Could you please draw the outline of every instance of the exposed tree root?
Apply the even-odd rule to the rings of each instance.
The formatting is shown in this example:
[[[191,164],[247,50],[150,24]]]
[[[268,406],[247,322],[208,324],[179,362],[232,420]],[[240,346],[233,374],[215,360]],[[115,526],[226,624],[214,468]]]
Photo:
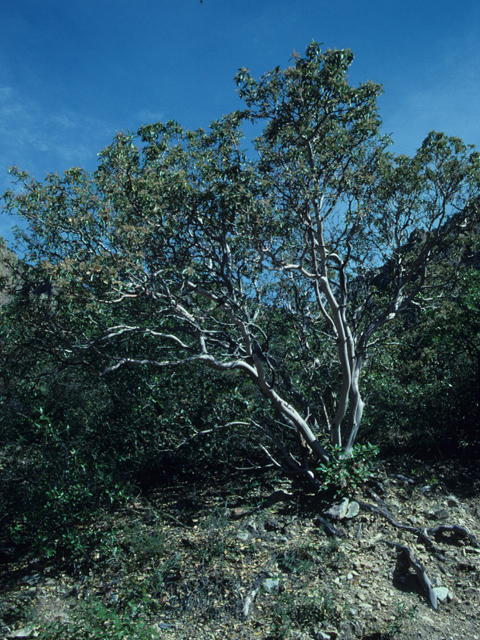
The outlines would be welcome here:
[[[389,545],[395,547],[403,552],[406,556],[410,565],[414,570],[419,580],[427,594],[428,599],[433,609],[437,610],[437,596],[434,590],[431,582],[424,567],[419,561],[415,553],[410,547],[389,541],[385,540],[384,542]]]
[[[451,525],[441,525],[429,528],[403,524],[398,522],[388,509],[386,503],[370,490],[370,494],[379,506],[374,505],[360,501],[356,501],[361,509],[371,513],[380,515],[395,527],[417,535],[423,541],[427,548],[431,549],[440,560],[446,560],[441,551],[435,544],[431,537],[439,533],[449,532],[458,537],[467,538],[472,546],[480,549],[480,544],[474,535],[464,527],[455,524]],[[421,584],[427,595],[428,600],[433,609],[437,610],[437,595],[434,589],[425,569],[418,559],[413,549],[405,545],[384,539],[382,541],[404,553],[410,566],[415,572]],[[334,536],[344,536],[345,534],[319,515],[314,523],[324,526],[327,535]]]
[[[344,537],[346,533],[336,528],[324,518],[320,516],[317,516],[314,522],[317,526],[323,526],[325,530],[326,536],[335,536]]]
[[[475,536],[465,528],[458,525],[440,525],[436,527],[427,528],[401,524],[397,522],[392,514],[384,507],[377,507],[368,503],[357,501],[360,507],[364,510],[379,514],[386,518],[391,524],[397,528],[409,531],[416,534],[425,541],[425,543],[433,549],[437,553],[441,553],[429,536],[444,532],[451,532],[460,537],[467,537],[475,548],[480,548],[480,545]]]
[[[387,519],[394,527],[411,532],[419,536],[423,541],[427,547],[431,548],[439,559],[446,560],[438,547],[434,543],[431,537],[439,533],[450,532],[459,537],[468,538],[473,547],[480,548],[480,545],[475,536],[465,528],[455,524],[451,525],[441,525],[429,528],[412,526],[399,523],[388,510],[385,503],[372,492],[370,492],[373,498],[383,506],[376,506],[365,502],[357,501],[359,505],[363,510],[380,515]],[[425,569],[418,559],[413,550],[407,546],[387,540],[382,541],[389,545],[395,547],[405,554],[410,565],[414,570],[427,595],[429,602],[434,609],[437,609],[437,596],[428,577]]]

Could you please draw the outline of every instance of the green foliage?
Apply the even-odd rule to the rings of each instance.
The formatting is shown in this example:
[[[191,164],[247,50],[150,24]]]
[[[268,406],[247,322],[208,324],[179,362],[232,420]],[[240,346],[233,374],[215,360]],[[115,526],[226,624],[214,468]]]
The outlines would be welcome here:
[[[53,354],[32,350],[33,328],[23,322],[21,295],[18,300],[3,308],[0,324],[2,379],[0,434],[3,448],[0,469],[0,496],[5,506],[4,529],[13,542],[33,544],[39,551],[51,555],[57,552],[86,553],[93,542],[91,529],[85,525],[99,510],[119,507],[141,487],[147,489],[150,484],[187,473],[205,472],[214,463],[240,458],[245,439],[238,429],[215,429],[238,413],[238,407],[229,400],[229,391],[235,380],[208,370],[183,368],[173,376],[163,376],[141,370],[120,370],[101,380],[79,367],[63,368]]]
[[[278,67],[255,81],[245,68],[235,77],[246,108],[212,122],[208,130],[188,131],[173,121],[142,126],[136,134],[119,133],[101,154],[98,168],[92,175],[77,167],[39,182],[18,168],[10,170],[21,188],[4,193],[5,211],[23,220],[17,235],[23,258],[17,261],[0,246],[1,315],[0,319],[1,441],[0,493],[7,505],[6,525],[12,538],[29,540],[49,554],[60,548],[86,552],[84,529],[88,516],[107,506],[122,504],[137,487],[146,490],[161,479],[172,482],[181,474],[204,474],[221,466],[256,465],[251,442],[266,455],[281,454],[295,472],[309,474],[297,460],[314,459],[320,481],[334,496],[350,492],[368,477],[376,450],[371,444],[353,447],[363,416],[360,380],[367,385],[372,442],[383,427],[434,433],[436,421],[460,443],[478,442],[479,393],[478,284],[473,275],[435,315],[426,313],[410,324],[404,311],[429,285],[445,292],[445,275],[472,250],[465,238],[478,218],[480,155],[459,140],[432,131],[412,158],[389,154],[376,103],[383,89],[373,82],[350,87],[347,74],[354,55],[348,50],[323,52],[314,41],[286,70]],[[265,130],[253,143],[259,156],[253,161],[242,148],[242,124],[261,120]],[[211,538],[205,563],[223,554],[222,538]],[[329,458],[321,443],[326,435],[334,445]],[[379,345],[378,362],[368,356]]]
[[[168,587],[169,583],[178,575],[181,564],[181,555],[178,553],[174,553],[157,564],[154,570],[150,582],[152,595],[155,599],[161,594],[163,594]]]
[[[391,326],[383,348],[375,354],[365,376],[368,407],[365,426],[368,437],[374,437],[385,446],[409,448],[443,455],[478,449],[480,442],[480,277],[478,271],[462,269],[448,296],[436,299],[433,304],[425,304],[425,310],[405,316],[403,322]]]
[[[329,462],[320,464],[316,469],[318,478],[321,484],[321,493],[325,492],[335,498],[344,497],[355,492],[356,488],[365,482],[372,474],[375,459],[379,452],[379,447],[370,443],[364,445],[358,444],[354,446],[349,456],[345,456],[342,447],[334,446],[330,447],[330,458]]]
[[[279,565],[282,569],[292,573],[304,574],[311,570],[314,565],[319,562],[318,548],[311,544],[305,544],[300,542],[296,545],[286,550],[281,559]]]
[[[16,448],[11,447],[2,467],[4,498],[9,518],[6,524],[10,538],[15,542],[29,541],[41,552],[49,556],[54,555],[59,550],[75,553],[87,551],[92,542],[90,527],[84,528],[91,520],[92,513],[103,507],[119,506],[130,494],[129,488],[122,480],[107,456],[103,456],[66,424],[55,423],[40,409],[38,418],[27,420],[18,425]]]
[[[229,529],[228,514],[225,506],[214,508],[202,525],[205,531],[205,537],[200,552],[200,557],[202,566],[218,561],[223,562],[227,546],[227,539],[230,532]]]
[[[387,632],[381,636],[386,640],[392,640],[403,631],[408,622],[412,621],[414,618],[418,607],[414,605],[408,608],[406,606],[403,602],[396,602],[396,609],[393,618],[388,625]]]
[[[270,604],[271,624],[274,637],[280,639],[286,638],[292,625],[296,623],[301,629],[317,628],[322,622],[332,622],[336,619],[337,613],[331,592],[327,588],[320,590],[315,588],[310,594],[282,591],[275,596],[275,600]]]
[[[137,605],[130,604],[124,612],[117,612],[114,608],[106,606],[98,601],[86,601],[79,604],[70,617],[69,621],[58,620],[41,627],[36,637],[42,640],[60,640],[66,638],[73,638],[80,640],[106,640],[112,638],[119,640],[129,640],[133,638],[140,640],[154,640],[160,637],[158,631],[154,630],[151,625],[139,618],[142,608],[141,604]]]
[[[152,532],[147,531],[137,523],[123,531],[122,544],[127,548],[129,553],[132,553],[135,557],[135,561],[139,564],[144,564],[150,562],[157,562],[159,558],[162,558],[165,553],[166,547],[166,542],[165,537],[161,531],[156,530]]]

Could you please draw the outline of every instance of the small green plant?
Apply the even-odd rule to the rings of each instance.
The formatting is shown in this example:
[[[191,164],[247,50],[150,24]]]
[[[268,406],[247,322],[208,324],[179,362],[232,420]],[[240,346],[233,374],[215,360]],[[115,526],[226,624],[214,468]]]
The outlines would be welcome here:
[[[304,629],[310,626],[314,627],[323,622],[335,619],[336,615],[331,592],[327,589],[320,591],[314,588],[313,592],[307,594],[297,591],[283,591],[277,595],[275,601],[270,608],[272,616],[271,621],[272,629],[274,637],[280,639],[286,638],[291,627],[294,624]]]
[[[138,619],[138,606],[131,605],[122,614],[98,601],[82,603],[69,621],[55,620],[45,625],[38,633],[37,637],[41,640],[60,640],[66,638],[74,638],[78,640],[96,639],[105,640],[112,638],[120,640],[129,640],[133,638],[140,640],[152,640],[160,636],[151,628],[145,620]]]
[[[180,554],[175,553],[155,567],[151,580],[151,585],[153,589],[153,595],[156,597],[162,593],[167,589],[169,584],[175,583],[175,582],[181,574],[181,559]]]
[[[123,542],[135,556],[136,561],[140,563],[146,563],[156,559],[164,555],[165,551],[165,537],[162,531],[158,530],[150,530],[139,522],[125,529]]]
[[[316,549],[312,543],[306,544],[302,543],[294,546],[286,550],[282,555],[280,565],[283,569],[292,574],[297,573],[306,573],[314,567],[319,560],[319,557]]]
[[[338,446],[331,447],[330,452],[330,458],[329,462],[320,464],[316,469],[318,478],[322,485],[322,492],[328,492],[335,499],[354,492],[357,487],[362,484],[371,476],[375,459],[379,452],[379,447],[369,443],[365,445],[358,444],[354,446],[349,456],[345,457],[342,447]]]
[[[407,621],[413,620],[417,610],[417,606],[413,605],[407,609],[405,603],[401,602],[396,602],[396,609],[393,618],[388,625],[386,633],[383,636],[384,640],[391,640],[401,633]]]
[[[271,624],[274,637],[283,640],[287,635],[290,628],[294,621],[296,611],[294,598],[292,594],[283,592],[278,595],[271,607]]]
[[[206,536],[201,553],[202,559],[202,563],[208,563],[220,559],[224,556],[227,546],[228,526],[229,526],[226,506],[216,506],[210,513],[206,520],[202,523],[202,527],[206,532]]]

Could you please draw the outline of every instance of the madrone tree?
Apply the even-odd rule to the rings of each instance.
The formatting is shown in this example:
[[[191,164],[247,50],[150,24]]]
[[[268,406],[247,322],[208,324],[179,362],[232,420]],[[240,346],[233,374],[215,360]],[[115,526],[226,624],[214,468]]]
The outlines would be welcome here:
[[[361,372],[369,352],[381,338],[383,328],[417,300],[419,295],[444,284],[435,263],[455,264],[451,246],[473,224],[479,210],[480,156],[458,139],[431,132],[413,158],[388,153],[389,138],[381,135],[377,103],[382,88],[371,81],[356,88],[349,85],[346,74],[354,56],[349,50],[322,51],[313,41],[303,58],[295,53],[291,67],[274,69],[256,81],[245,68],[235,78],[246,107],[213,122],[208,130],[187,131],[174,121],[143,126],[136,135],[120,133],[100,155],[99,169],[92,175],[77,167],[39,182],[17,169],[11,170],[23,189],[4,194],[6,212],[20,215],[26,230],[18,232],[26,262],[34,268],[36,282],[54,282],[54,302],[30,300],[28,321],[38,325],[34,344],[62,361],[87,366],[101,377],[120,367],[146,366],[163,370],[197,362],[221,372],[237,371],[258,390],[272,412],[267,427],[295,431],[304,458],[282,448],[290,469],[313,477],[308,461],[328,461],[328,443],[341,446],[347,456],[354,445],[362,418]],[[246,121],[261,123],[264,132],[254,141],[255,157],[242,149],[242,125]],[[283,444],[272,436],[276,454]]]

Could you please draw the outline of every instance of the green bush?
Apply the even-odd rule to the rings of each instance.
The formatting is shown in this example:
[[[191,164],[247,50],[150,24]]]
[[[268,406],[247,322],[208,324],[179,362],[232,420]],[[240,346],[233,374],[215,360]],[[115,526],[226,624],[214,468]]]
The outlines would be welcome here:
[[[15,542],[30,542],[38,550],[51,557],[59,549],[72,552],[84,550],[91,530],[84,526],[90,522],[92,515],[101,507],[122,504],[131,493],[129,486],[123,482],[107,452],[102,453],[88,442],[88,434],[76,435],[68,425],[53,422],[40,408],[38,419],[26,421],[28,428],[18,432],[16,447],[11,446],[4,457],[2,473],[4,498],[8,515],[7,528],[10,538]]]
[[[365,426],[364,435],[380,443],[386,448],[410,450],[424,454],[442,455],[479,450],[480,443],[480,273],[472,270],[464,273],[451,297],[439,300],[434,308],[428,308],[428,302],[414,314],[404,318],[402,322],[390,327],[383,349],[375,354],[365,376],[366,397]]]
[[[330,459],[328,463],[323,463],[318,466],[316,470],[318,479],[322,485],[321,492],[326,494],[334,499],[340,498],[353,493],[359,485],[363,484],[371,475],[375,459],[379,452],[379,447],[369,443],[364,445],[360,444],[355,445],[352,450],[350,456],[345,457],[341,446],[333,446],[329,448]]]

